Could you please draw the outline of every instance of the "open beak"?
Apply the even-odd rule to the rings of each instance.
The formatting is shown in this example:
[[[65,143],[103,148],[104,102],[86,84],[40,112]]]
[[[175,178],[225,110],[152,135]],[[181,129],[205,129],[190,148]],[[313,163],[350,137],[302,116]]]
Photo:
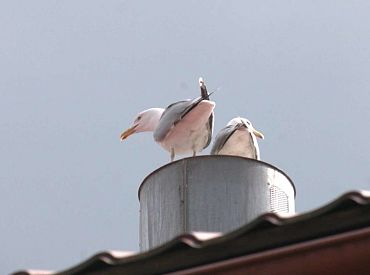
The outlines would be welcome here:
[[[254,129],[253,128],[253,132],[255,136],[259,138],[264,139],[264,135],[260,132]]]
[[[120,139],[122,141],[131,135],[135,133],[135,130],[138,125],[137,124],[131,127],[126,130],[121,134]]]

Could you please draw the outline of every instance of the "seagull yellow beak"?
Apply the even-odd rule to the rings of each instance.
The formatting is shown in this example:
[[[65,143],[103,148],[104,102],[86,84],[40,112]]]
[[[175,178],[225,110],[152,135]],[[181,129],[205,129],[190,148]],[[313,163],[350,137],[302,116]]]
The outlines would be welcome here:
[[[137,124],[131,127],[126,130],[121,134],[120,139],[122,141],[131,135],[135,133],[135,130],[137,126]]]
[[[254,129],[253,128],[253,132],[255,136],[259,138],[264,139],[264,135],[260,132]]]

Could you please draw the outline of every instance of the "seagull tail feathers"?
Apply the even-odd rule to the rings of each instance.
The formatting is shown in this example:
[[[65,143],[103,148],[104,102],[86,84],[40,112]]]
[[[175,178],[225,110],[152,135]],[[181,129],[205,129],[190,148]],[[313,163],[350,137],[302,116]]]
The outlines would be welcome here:
[[[207,100],[209,100],[209,97],[212,93],[209,94],[207,90],[206,86],[202,77],[199,78],[199,83],[201,91],[201,95],[202,99]]]

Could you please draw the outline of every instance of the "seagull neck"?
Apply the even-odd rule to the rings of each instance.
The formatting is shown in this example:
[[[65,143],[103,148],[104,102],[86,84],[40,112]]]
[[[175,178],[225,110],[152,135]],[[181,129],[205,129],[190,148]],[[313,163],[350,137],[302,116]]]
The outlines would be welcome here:
[[[152,131],[153,133],[157,127],[159,123],[161,117],[164,110],[165,109],[159,108],[153,108],[153,113],[150,119],[150,121],[147,128],[147,131]]]

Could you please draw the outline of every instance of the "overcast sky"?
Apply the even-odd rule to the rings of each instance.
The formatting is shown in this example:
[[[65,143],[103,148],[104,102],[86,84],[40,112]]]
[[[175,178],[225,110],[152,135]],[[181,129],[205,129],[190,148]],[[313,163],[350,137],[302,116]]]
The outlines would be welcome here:
[[[119,142],[119,133],[130,125],[137,112],[152,107],[164,107],[175,101],[198,96],[198,76],[203,76],[216,104],[215,132],[236,116],[244,116],[265,134],[265,140],[260,141],[261,159],[285,171],[294,181],[297,189],[296,208],[300,212],[320,207],[345,192],[355,189],[370,189],[370,15],[370,1],[181,1],[67,1],[36,0],[32,1],[0,1],[0,215],[0,274],[26,268],[61,270],[76,264],[102,250],[138,250],[138,229],[139,205],[137,197],[138,186],[147,174],[169,161],[169,154],[154,142],[151,133],[132,136],[124,143]]]

